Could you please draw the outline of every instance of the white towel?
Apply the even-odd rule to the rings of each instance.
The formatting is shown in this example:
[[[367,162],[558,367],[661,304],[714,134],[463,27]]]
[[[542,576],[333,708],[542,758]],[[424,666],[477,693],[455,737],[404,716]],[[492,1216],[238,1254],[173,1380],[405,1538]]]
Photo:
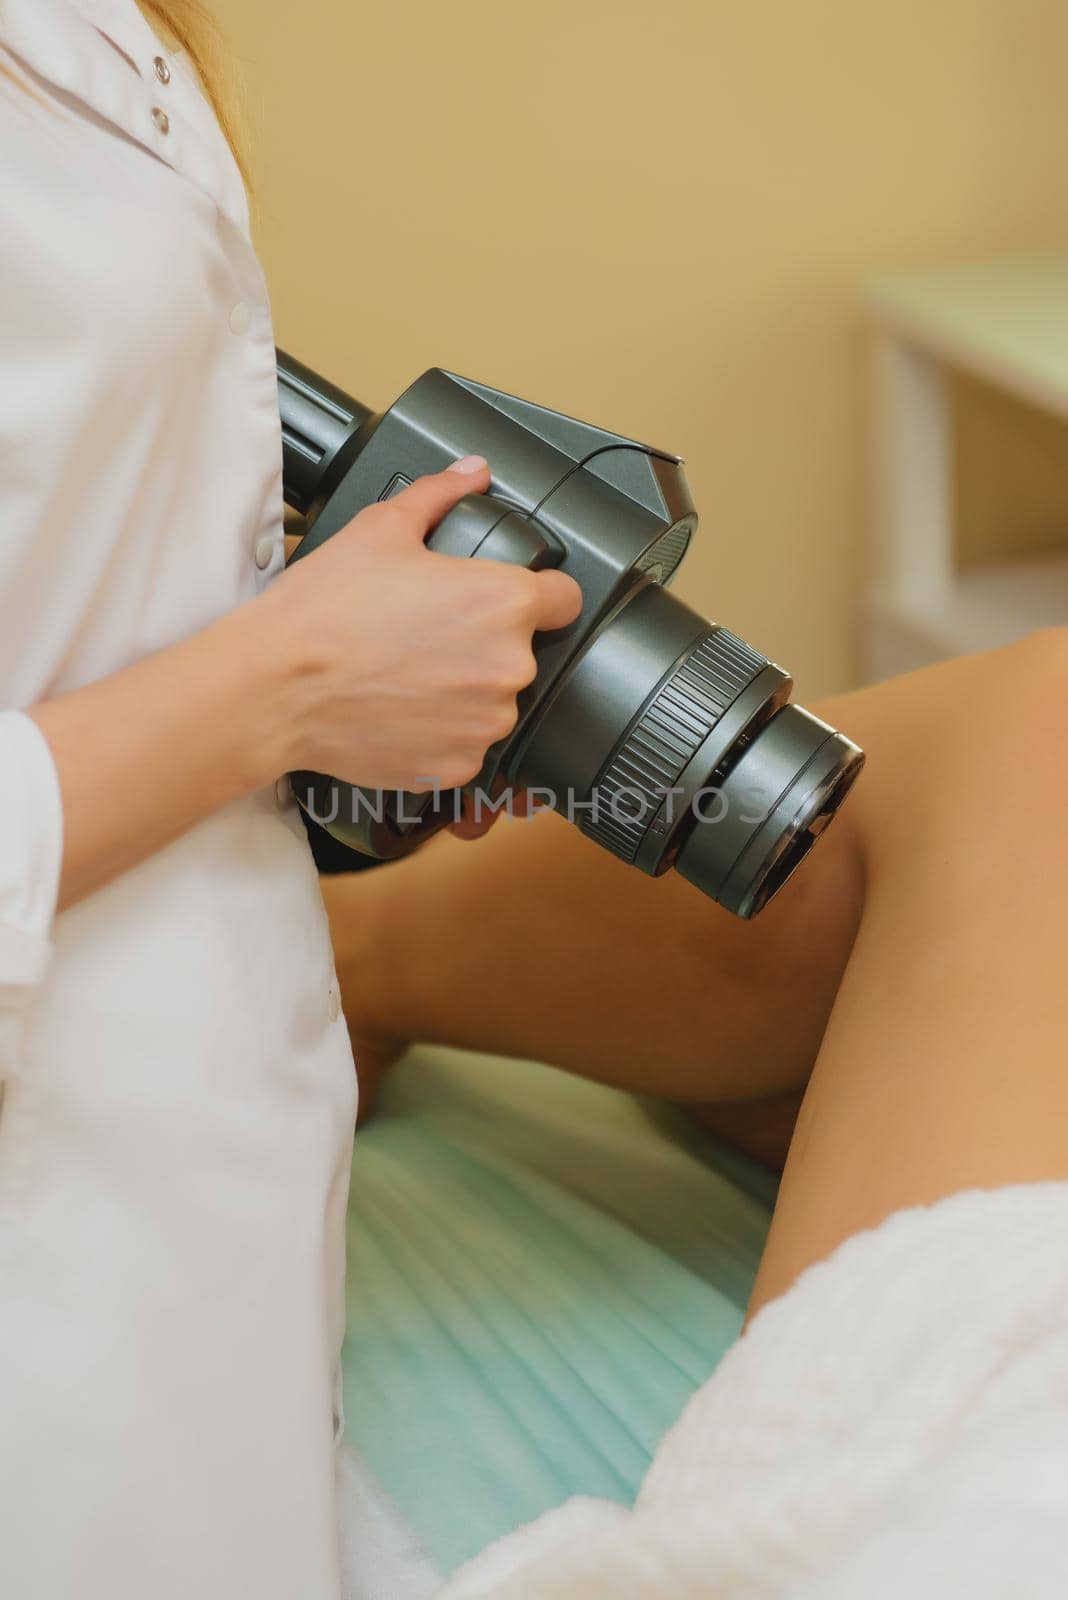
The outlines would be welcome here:
[[[1036,1600],[1068,1596],[1068,1182],[959,1193],[934,1205],[898,1213],[877,1229],[853,1237],[761,1312],[664,1438],[632,1512],[597,1501],[572,1501],[491,1547],[446,1583],[439,1600],[636,1600],[709,1596],[721,1600],[900,1600],[901,1596],[962,1600],[1015,1596]]]
[[[441,1575],[420,1549],[402,1518],[365,1465],[347,1445],[340,1446],[336,1456],[342,1600],[428,1600],[441,1585]]]

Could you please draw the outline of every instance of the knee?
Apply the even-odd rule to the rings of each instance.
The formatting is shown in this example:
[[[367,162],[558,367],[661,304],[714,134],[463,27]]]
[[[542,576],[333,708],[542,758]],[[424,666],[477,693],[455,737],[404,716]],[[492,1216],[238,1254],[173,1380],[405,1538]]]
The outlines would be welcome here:
[[[923,850],[945,854],[965,840],[969,849],[995,854],[1011,840],[1046,848],[1052,831],[1062,829],[1063,799],[1068,783],[1068,626],[1043,629],[1009,646],[949,662],[883,685],[872,701],[869,774],[858,786],[856,816],[867,870],[879,859],[894,864]],[[865,744],[865,726],[858,726],[857,735]]]
[[[1068,625],[1048,627],[1037,631],[996,653],[1023,686],[1030,684],[1036,695],[1048,694],[1052,691],[1063,691],[1068,683]],[[1062,708],[1058,705],[1050,708],[1055,713]]]
[[[1068,719],[1068,627],[1058,626],[1039,630],[985,658],[987,704],[1004,726],[987,725],[986,740],[992,755],[1000,744],[1010,746],[1031,771],[1063,771],[1068,747],[1065,724]]]
[[[950,750],[948,777],[956,780],[956,803],[961,813],[977,812],[991,850],[1011,848],[1016,854],[1034,848],[1045,851],[1063,826],[1063,797],[1068,781],[1068,628],[1051,626],[977,660],[966,703],[957,705],[958,727],[946,738]]]

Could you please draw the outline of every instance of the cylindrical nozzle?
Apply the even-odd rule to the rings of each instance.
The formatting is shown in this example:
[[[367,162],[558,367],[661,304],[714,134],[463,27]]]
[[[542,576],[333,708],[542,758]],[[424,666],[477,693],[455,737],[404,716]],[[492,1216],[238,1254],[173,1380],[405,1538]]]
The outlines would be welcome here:
[[[863,766],[863,752],[847,738],[799,706],[787,704],[773,714],[739,756],[715,791],[715,805],[704,818],[700,813],[674,865],[682,876],[743,919],[756,915],[786,881],[835,814]]]

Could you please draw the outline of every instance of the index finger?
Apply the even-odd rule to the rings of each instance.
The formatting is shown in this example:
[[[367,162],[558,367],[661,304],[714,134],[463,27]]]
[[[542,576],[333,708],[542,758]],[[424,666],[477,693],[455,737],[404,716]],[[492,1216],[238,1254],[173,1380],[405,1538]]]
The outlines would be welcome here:
[[[401,509],[412,518],[412,526],[422,540],[441,521],[449,510],[468,494],[485,492],[490,478],[489,466],[483,457],[475,455],[462,458],[443,471],[418,478],[386,502],[392,507]]]

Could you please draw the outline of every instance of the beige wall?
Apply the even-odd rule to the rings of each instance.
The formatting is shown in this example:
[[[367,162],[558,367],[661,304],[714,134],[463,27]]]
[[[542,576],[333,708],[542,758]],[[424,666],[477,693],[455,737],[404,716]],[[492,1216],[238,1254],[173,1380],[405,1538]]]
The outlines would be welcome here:
[[[248,80],[261,202],[260,241],[275,299],[279,340],[370,402],[382,403],[427,365],[440,363],[684,453],[704,521],[679,583],[680,592],[790,666],[809,695],[848,681],[855,667],[855,608],[864,516],[865,383],[855,289],[869,272],[889,265],[1068,244],[1067,5],[1057,0],[438,0],[216,0]]]
[[[955,449],[954,453],[956,560],[961,568],[996,560],[1031,556],[1057,549],[1068,552],[1068,423],[970,377],[954,374],[951,379],[951,404],[955,419]]]

